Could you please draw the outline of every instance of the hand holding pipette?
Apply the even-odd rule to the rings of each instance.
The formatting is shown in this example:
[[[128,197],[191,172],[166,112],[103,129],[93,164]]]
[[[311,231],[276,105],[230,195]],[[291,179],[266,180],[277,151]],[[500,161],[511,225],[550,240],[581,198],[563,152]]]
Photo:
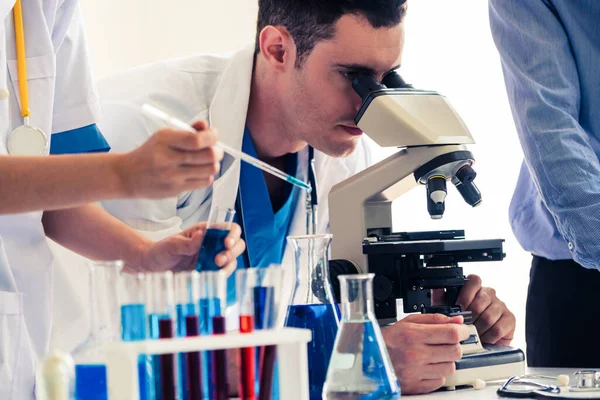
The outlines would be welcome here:
[[[271,174],[304,190],[311,191],[311,187],[300,180],[275,168],[268,164],[244,153],[220,141],[217,141],[216,146],[232,156],[240,159],[260,169]],[[142,112],[149,117],[154,117],[176,128],[188,131],[194,133],[198,131],[183,121],[177,119],[149,104],[144,104],[142,107]]]

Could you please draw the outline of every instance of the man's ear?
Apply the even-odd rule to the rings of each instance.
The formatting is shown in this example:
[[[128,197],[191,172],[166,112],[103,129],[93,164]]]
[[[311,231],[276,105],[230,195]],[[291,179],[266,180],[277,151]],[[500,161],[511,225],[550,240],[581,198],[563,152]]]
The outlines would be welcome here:
[[[259,38],[259,43],[260,53],[266,62],[273,68],[278,71],[282,72],[291,65],[293,67],[295,60],[295,44],[289,32],[284,27],[277,27],[269,25],[264,28],[260,33]]]

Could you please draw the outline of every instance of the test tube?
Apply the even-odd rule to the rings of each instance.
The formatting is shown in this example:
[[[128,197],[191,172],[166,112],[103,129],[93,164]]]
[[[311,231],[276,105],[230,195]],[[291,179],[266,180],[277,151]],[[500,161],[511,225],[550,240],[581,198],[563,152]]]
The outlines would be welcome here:
[[[283,269],[279,265],[274,265],[267,268],[256,268],[257,274],[256,285],[253,289],[255,326],[257,330],[279,328],[283,326],[283,318],[280,312],[282,299],[282,288],[284,281]],[[272,344],[261,349],[260,362],[259,400],[268,400],[273,398],[274,384],[277,392],[277,382],[274,382],[275,370],[277,354],[277,348]]]
[[[149,324],[149,335],[151,339],[169,339],[174,337],[174,312],[173,275],[171,271],[155,273],[147,274],[146,295],[148,300]],[[176,389],[176,367],[174,354],[163,354],[153,357],[156,398],[162,400],[175,400],[177,396]]]
[[[212,299],[212,290],[209,290],[209,272],[201,272],[199,275],[200,286],[199,295],[199,327],[200,335],[212,335],[213,331],[212,321],[212,317],[217,307],[221,307],[217,299]],[[203,398],[207,400],[211,399],[212,394],[214,390],[214,386],[212,378],[212,351],[203,351],[201,354],[202,386]]]
[[[196,271],[185,271],[174,274],[174,285],[176,305],[177,327],[177,337],[194,337],[199,335],[199,322],[198,318],[199,298],[199,273]],[[179,378],[179,392],[181,400],[197,400],[202,398],[200,356],[199,352],[187,352],[178,355],[179,368],[178,372]]]
[[[207,229],[199,253],[196,269],[198,271],[219,271],[220,267],[216,265],[215,260],[216,256],[225,250],[225,239],[229,233],[235,214],[235,209],[227,208],[217,206],[211,211],[207,225]]]
[[[213,300],[212,327],[213,335],[222,335],[226,334],[226,324],[225,311],[227,296],[227,279],[226,274],[222,271],[211,271],[207,273],[207,281],[208,295]],[[213,392],[213,400],[224,400],[228,399],[229,391],[227,370],[228,366],[227,357],[227,351],[222,349],[212,351],[212,378],[214,387]]]
[[[257,269],[241,269],[236,272],[236,285],[237,303],[239,307],[239,327],[240,333],[251,333],[254,329],[254,294],[257,284]],[[255,348],[249,347],[239,349],[238,359],[239,377],[239,396],[241,400],[252,400],[256,399],[255,388]]]
[[[119,298],[121,317],[121,338],[125,342],[146,340],[148,323],[146,309],[145,274],[133,274],[121,273],[119,281],[119,290],[118,294]],[[140,396],[140,400],[149,400],[154,399],[154,395],[152,363],[152,359],[149,355],[140,354],[138,361],[138,373]]]

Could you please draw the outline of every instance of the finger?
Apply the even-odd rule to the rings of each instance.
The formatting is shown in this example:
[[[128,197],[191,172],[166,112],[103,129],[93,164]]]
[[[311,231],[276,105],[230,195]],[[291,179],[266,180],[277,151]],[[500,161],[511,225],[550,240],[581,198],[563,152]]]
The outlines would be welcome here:
[[[230,249],[234,247],[235,245],[239,240],[241,236],[241,227],[237,224],[232,222],[231,226],[230,231],[225,240],[225,244],[226,248]]]
[[[424,369],[422,373],[422,379],[427,380],[437,380],[445,378],[453,374],[456,370],[455,363],[453,362],[441,362],[443,363],[428,364]]]
[[[184,231],[182,232],[183,236],[190,238],[194,236],[199,231],[202,235],[206,229],[207,223],[205,222],[200,222],[190,227]]]
[[[452,345],[457,344],[469,338],[470,334],[470,330],[466,325],[452,324],[446,324],[442,325],[423,325],[421,331],[421,341],[426,344],[441,345],[445,344]]]
[[[192,151],[177,150],[173,149],[172,151],[172,155],[180,160],[180,165],[185,165],[198,166],[202,165],[211,166],[215,164],[219,165],[220,170],[220,162],[223,157],[223,151],[215,146],[204,148],[204,149]]]
[[[481,341],[485,343],[494,344],[498,343],[501,339],[508,340],[509,344],[513,337],[514,336],[515,326],[514,316],[510,313],[506,313],[497,321],[495,325],[488,330],[484,335],[480,335]]]
[[[173,149],[188,151],[195,151],[210,147],[215,145],[218,139],[217,133],[212,129],[208,129],[197,133],[193,133],[181,130],[165,130],[169,133],[164,134],[163,140],[165,140],[169,147]]]
[[[426,346],[431,351],[430,356],[427,362],[431,364],[446,363],[452,363],[462,358],[463,353],[461,345],[458,343],[454,344],[448,345],[438,345]],[[436,377],[430,377],[429,379],[433,379]]]
[[[242,254],[245,249],[245,241],[239,240],[232,249],[224,251],[218,254],[215,258],[215,264],[220,267],[224,266],[228,263],[235,259],[241,254]]]
[[[457,324],[462,324],[464,321],[462,316],[449,317],[442,314],[411,314],[402,319],[403,322],[407,322],[421,324],[446,324],[450,323]]]
[[[479,316],[474,322],[478,332],[481,335],[485,334],[488,330],[498,322],[506,310],[506,306],[501,301],[497,301],[493,303],[482,313]]]
[[[190,178],[186,179],[182,185],[181,190],[182,192],[186,191],[190,191],[205,188],[213,184],[214,180],[214,177],[210,176],[205,178]]]
[[[463,310],[467,310],[471,304],[476,295],[482,287],[482,282],[480,277],[476,275],[472,274],[467,277],[465,285],[461,289],[459,295],[457,299],[457,304],[461,306]]]
[[[209,126],[207,122],[202,120],[201,120],[193,123],[191,126],[198,131],[203,131],[207,129],[208,129]]]
[[[483,312],[492,304],[495,297],[495,293],[493,289],[487,288],[482,288],[477,294],[469,306],[468,310],[472,312],[472,320],[476,321]]]

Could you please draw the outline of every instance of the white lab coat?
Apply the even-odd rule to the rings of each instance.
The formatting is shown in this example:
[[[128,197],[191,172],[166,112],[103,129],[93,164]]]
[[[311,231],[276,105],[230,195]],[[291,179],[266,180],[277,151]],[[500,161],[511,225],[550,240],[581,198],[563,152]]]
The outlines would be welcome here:
[[[241,149],[249,98],[253,65],[253,47],[249,47],[231,55],[199,55],[181,59],[164,61],[136,68],[99,82],[98,86],[103,108],[103,118],[98,125],[115,152],[129,151],[142,144],[158,126],[140,114],[138,106],[146,101],[185,121],[207,120],[211,126],[217,129],[221,140],[228,145]],[[156,240],[161,239],[208,218],[210,209],[215,205],[233,208],[239,184],[240,163],[225,155],[220,175],[211,188],[183,194],[179,196],[162,200],[127,200],[109,201],[102,203],[106,210],[145,235]],[[363,136],[356,151],[347,158],[333,158],[315,150],[319,205],[318,232],[328,232],[329,219],[327,194],[334,185],[370,165],[370,152]],[[292,236],[306,234],[305,192],[301,191],[289,232]],[[304,148],[299,155],[299,178],[306,181],[307,176],[308,150]],[[292,248],[287,247],[282,265],[289,266],[293,264]]]
[[[35,367],[38,359],[47,352],[52,320],[52,285],[54,261],[46,240],[41,220],[42,212],[33,212],[24,214],[0,216],[0,399],[24,399],[33,398]],[[25,36],[31,122],[47,133],[54,133],[75,129],[95,122],[99,108],[91,77],[78,2],[74,0],[22,0]],[[0,154],[5,155],[7,135],[22,123],[18,101],[18,85],[13,12],[14,0],[0,0],[0,17],[3,24],[0,34]]]

